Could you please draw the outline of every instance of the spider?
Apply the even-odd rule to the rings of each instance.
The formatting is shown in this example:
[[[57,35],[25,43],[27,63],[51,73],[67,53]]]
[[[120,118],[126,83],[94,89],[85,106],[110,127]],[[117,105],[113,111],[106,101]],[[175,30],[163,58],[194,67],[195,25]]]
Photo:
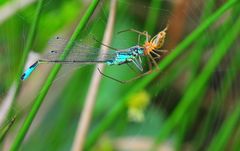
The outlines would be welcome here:
[[[168,28],[168,24],[165,28],[156,35],[151,38],[151,34],[150,36],[147,31],[143,31],[143,32],[133,29],[129,29],[118,32],[119,33],[131,31],[132,32],[138,33],[138,45],[144,48],[144,56],[146,56],[149,68],[149,70],[148,71],[137,76],[131,79],[126,81],[127,82],[131,82],[129,81],[135,80],[145,75],[152,73],[152,64],[153,63],[157,70],[159,70],[159,68],[157,62],[154,60],[161,57],[161,54],[167,53],[169,51],[167,50],[163,50],[161,49],[164,43],[166,35],[166,32]],[[145,41],[143,45],[140,45],[140,42],[141,36],[145,36]],[[152,63],[150,62],[152,61]]]

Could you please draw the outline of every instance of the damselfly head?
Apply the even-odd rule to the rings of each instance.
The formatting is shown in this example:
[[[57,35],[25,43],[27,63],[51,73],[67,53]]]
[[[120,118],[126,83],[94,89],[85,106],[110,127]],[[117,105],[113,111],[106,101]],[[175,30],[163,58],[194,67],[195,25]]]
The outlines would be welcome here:
[[[142,47],[138,45],[131,47],[130,50],[135,53],[139,55],[143,55],[144,51],[144,47]]]

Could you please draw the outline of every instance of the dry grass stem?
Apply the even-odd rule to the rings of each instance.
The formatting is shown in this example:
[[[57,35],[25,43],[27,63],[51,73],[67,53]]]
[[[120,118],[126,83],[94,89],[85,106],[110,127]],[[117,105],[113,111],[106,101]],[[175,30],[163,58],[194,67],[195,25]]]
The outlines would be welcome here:
[[[104,64],[100,64],[95,67],[95,68],[89,88],[88,93],[86,98],[84,107],[81,115],[79,121],[77,130],[72,148],[73,151],[78,151],[83,150],[85,140],[89,125],[91,120],[93,108],[94,108],[96,97],[101,79],[102,75],[100,74],[99,73],[97,68],[99,68],[102,72],[104,69]],[[105,45],[110,45],[112,37],[114,23],[116,10],[116,5],[117,1],[115,0],[111,0],[111,4],[110,9],[108,20],[102,43],[107,44]],[[107,52],[108,48],[104,46],[102,46],[100,50],[101,50],[100,54],[105,53]]]

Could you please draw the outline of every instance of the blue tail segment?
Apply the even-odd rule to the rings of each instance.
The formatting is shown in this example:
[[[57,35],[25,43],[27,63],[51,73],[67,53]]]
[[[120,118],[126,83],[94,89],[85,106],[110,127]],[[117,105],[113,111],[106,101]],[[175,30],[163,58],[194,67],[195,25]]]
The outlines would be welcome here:
[[[39,64],[39,61],[37,61],[32,65],[25,71],[21,77],[21,80],[23,80],[27,79],[36,68]]]

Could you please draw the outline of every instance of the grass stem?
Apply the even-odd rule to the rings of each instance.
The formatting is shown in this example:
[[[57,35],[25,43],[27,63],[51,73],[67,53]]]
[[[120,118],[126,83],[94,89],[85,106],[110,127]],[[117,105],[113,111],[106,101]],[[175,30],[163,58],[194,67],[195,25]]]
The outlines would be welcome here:
[[[104,69],[104,64],[100,64],[95,67],[92,77],[88,92],[83,109],[82,113],[80,117],[77,130],[75,136],[74,142],[72,147],[72,151],[78,151],[83,149],[83,147],[88,130],[89,126],[92,116],[93,109],[95,104],[97,94],[102,76],[98,71],[99,68],[102,72]],[[115,0],[111,0],[110,10],[107,25],[105,30],[104,37],[102,43],[106,45],[110,45],[111,43],[112,36],[114,25],[115,19],[116,7],[117,1]],[[100,54],[103,54],[107,53],[108,48],[102,45],[100,49],[101,50]]]

